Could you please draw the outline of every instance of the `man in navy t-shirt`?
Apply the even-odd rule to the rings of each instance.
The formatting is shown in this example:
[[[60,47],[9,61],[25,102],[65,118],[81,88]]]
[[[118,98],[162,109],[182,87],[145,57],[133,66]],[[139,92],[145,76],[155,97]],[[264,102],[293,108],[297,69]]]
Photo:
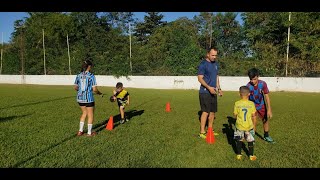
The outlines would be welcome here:
[[[219,68],[218,63],[216,60],[217,54],[218,52],[216,48],[211,48],[207,51],[206,58],[202,60],[198,68],[198,80],[200,83],[199,97],[201,110],[202,111],[200,123],[200,130],[199,137],[206,139],[206,133],[205,126],[208,118],[208,129],[212,129],[213,123],[214,118],[217,111],[217,95],[218,93],[221,97],[223,93],[221,90],[218,73]],[[216,132],[215,135],[219,135]]]

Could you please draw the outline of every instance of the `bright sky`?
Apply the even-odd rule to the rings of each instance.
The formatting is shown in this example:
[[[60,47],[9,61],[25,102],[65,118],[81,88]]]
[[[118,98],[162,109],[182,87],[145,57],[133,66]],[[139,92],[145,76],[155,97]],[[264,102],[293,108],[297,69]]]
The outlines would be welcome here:
[[[23,19],[24,17],[28,17],[28,14],[24,12],[0,12],[0,40],[2,44],[2,41],[6,43],[10,40],[11,34],[13,32],[14,28],[14,21],[18,20],[19,19]],[[164,16],[163,20],[168,22],[173,21],[181,17],[186,17],[190,19],[193,19],[193,17],[200,14],[199,12],[161,12]],[[146,13],[142,12],[135,12],[135,18],[137,18],[142,21]],[[243,22],[238,14],[237,20],[240,22]]]

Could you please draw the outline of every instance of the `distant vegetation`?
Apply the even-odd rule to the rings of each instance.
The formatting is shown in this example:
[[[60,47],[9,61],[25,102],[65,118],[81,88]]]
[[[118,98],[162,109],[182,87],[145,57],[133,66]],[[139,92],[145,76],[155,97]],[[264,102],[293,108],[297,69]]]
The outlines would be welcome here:
[[[71,75],[79,72],[81,62],[86,58],[92,59],[95,65],[94,74],[119,76],[136,75],[149,75],[192,76],[197,74],[197,66],[205,54],[205,49],[211,46],[216,46],[219,50],[220,74],[224,76],[245,76],[248,69],[252,67],[258,67],[264,76],[320,77],[320,12],[292,12],[290,23],[288,17],[290,12],[249,12],[241,13],[243,25],[236,20],[237,13],[230,12],[224,13],[211,13],[203,12],[191,19],[183,17],[171,22],[162,21],[163,15],[159,12],[148,12],[141,22],[133,18],[133,13],[123,12],[74,12],[70,13],[54,12],[29,12],[29,17],[15,22],[11,41],[3,46],[3,59],[2,74],[34,74],[65,75],[69,74],[69,58],[67,40],[67,35],[69,41],[70,63]],[[288,63],[287,58],[288,29],[290,26],[290,43]]]

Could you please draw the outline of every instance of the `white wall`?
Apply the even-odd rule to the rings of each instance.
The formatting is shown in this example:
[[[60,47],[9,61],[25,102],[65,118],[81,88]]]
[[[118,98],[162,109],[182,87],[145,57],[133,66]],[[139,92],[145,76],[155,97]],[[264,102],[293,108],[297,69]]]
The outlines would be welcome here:
[[[197,76],[133,76],[123,77],[117,78],[113,76],[108,76],[96,75],[96,79],[99,86],[105,86],[114,87],[117,82],[122,82],[125,87],[141,88],[162,89],[199,89],[200,84],[197,79]],[[270,91],[285,91],[308,92],[320,92],[320,78],[304,78],[282,77],[260,77],[260,79],[266,81],[268,85]],[[0,83],[5,84],[28,84],[51,85],[73,85],[75,79],[75,75],[23,75],[25,76],[17,75],[0,75]],[[239,87],[248,83],[249,79],[248,77],[241,77],[221,76],[220,79],[221,86],[224,91],[238,91]]]

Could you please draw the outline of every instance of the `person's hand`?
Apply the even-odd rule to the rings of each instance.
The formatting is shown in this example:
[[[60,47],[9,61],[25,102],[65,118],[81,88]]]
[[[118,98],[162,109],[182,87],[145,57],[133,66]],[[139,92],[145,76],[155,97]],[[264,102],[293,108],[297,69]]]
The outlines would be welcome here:
[[[214,87],[209,86],[209,88],[208,89],[211,94],[216,94],[218,92],[216,92]]]
[[[219,92],[219,96],[223,96],[223,92],[220,88]]]
[[[272,116],[272,112],[273,111],[269,110],[267,112],[268,119],[269,117],[271,120]]]

